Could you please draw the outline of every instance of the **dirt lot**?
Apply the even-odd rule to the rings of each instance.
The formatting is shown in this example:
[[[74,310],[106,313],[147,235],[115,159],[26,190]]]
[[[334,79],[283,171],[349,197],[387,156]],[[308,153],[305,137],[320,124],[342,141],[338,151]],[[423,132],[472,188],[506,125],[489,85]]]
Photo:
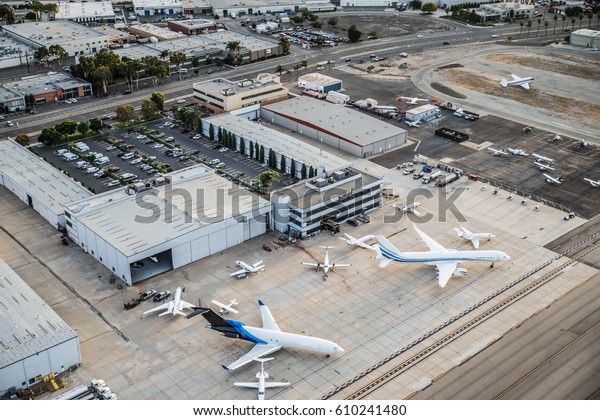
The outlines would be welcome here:
[[[444,23],[427,20],[418,17],[406,16],[395,16],[392,14],[379,14],[362,16],[358,15],[347,15],[337,15],[338,20],[337,33],[346,34],[348,29],[351,25],[355,25],[363,34],[363,39],[366,39],[369,33],[374,31],[379,38],[392,37],[422,32],[435,32],[447,30],[448,26]],[[332,27],[326,25],[328,19],[323,18],[324,29],[335,32]]]

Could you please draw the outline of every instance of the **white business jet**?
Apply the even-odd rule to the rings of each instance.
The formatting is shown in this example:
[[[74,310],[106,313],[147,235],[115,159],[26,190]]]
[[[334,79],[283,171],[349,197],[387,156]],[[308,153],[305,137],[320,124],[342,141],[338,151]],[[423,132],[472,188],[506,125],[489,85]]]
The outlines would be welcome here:
[[[556,178],[544,173],[543,175],[546,177],[546,182],[550,183],[551,184],[561,184],[561,183],[563,180],[562,176]]]
[[[257,382],[235,382],[233,385],[243,387],[254,388],[258,389],[258,400],[265,400],[265,389],[269,388],[290,386],[290,382],[268,382],[267,380],[269,377],[268,373],[264,370],[264,363],[268,361],[275,359],[273,358],[257,358],[253,360],[261,363],[261,370],[256,374]]]
[[[211,302],[219,307],[219,314],[226,314],[231,312],[232,313],[238,314],[240,312],[232,307],[234,306],[232,305],[238,305],[238,303],[236,299],[232,299],[228,305],[224,304],[216,300],[212,300]]]
[[[306,262],[302,262],[303,266],[304,265],[315,267],[318,272],[322,268],[324,272],[323,278],[325,281],[328,277],[328,272],[331,268],[331,271],[335,271],[336,268],[341,267],[348,267],[352,265],[350,264],[335,263],[329,264],[328,248],[335,248],[332,246],[319,246],[325,249],[325,255],[323,263]]]
[[[396,208],[403,213],[413,213],[418,216],[421,214],[415,209],[421,206],[419,205],[422,205],[418,202],[411,202],[413,203],[409,203],[402,205],[397,205]]]
[[[490,148],[487,149],[493,152],[493,156],[508,155],[508,153],[502,149],[495,149],[490,147]]]
[[[534,80],[534,78],[532,77],[524,77],[522,78],[513,74],[511,74],[512,80],[510,80],[502,79],[500,83],[503,87],[506,87],[512,85],[518,85],[526,89],[530,89],[530,86]]]
[[[238,276],[243,275],[249,273],[256,273],[264,270],[265,265],[262,265],[263,261],[261,260],[252,265],[248,264],[243,261],[236,261],[236,265],[242,269],[230,274],[230,276]]]
[[[399,252],[383,235],[377,235],[376,238],[378,245],[377,249],[380,262],[380,267],[385,267],[389,262],[394,261],[409,263],[417,263],[431,265],[435,265],[438,270],[438,285],[443,288],[451,276],[466,276],[467,270],[463,268],[457,268],[457,264],[461,262],[491,262],[493,267],[494,261],[508,261],[510,258],[506,253],[494,250],[484,251],[480,250],[470,251],[464,251],[450,250],[445,248],[430,237],[418,229],[413,222],[413,226],[415,230],[430,249],[430,251],[420,252]]]
[[[370,245],[366,244],[366,242],[374,237],[374,235],[366,235],[360,238],[355,238],[350,235],[346,233],[344,233],[347,239],[343,238],[339,238],[340,240],[344,240],[348,245],[361,247],[367,249],[373,250],[374,248]]]
[[[234,370],[249,363],[255,359],[263,357],[284,348],[303,350],[329,355],[345,352],[343,348],[331,341],[319,338],[284,332],[281,331],[266,305],[260,299],[258,302],[263,324],[262,328],[246,326],[240,321],[223,318],[209,308],[195,307],[193,312],[186,317],[188,319],[201,314],[209,323],[208,328],[216,330],[226,337],[246,340],[256,344],[249,352],[227,366],[223,365],[226,370]]]
[[[401,96],[397,98],[398,101],[402,101],[412,105],[417,104],[419,103],[417,102],[431,102],[429,101],[431,100],[422,98],[414,97],[405,97]]]
[[[479,243],[481,239],[489,239],[497,237],[493,234],[489,233],[473,233],[460,225],[460,229],[454,227],[454,230],[458,236],[470,241],[471,241],[475,249],[479,249]]]
[[[595,180],[597,181],[591,180],[593,179],[584,178],[584,180],[589,182],[590,183],[592,187],[596,188],[600,187],[600,180]]]
[[[183,291],[182,287],[178,287],[175,292],[173,299],[170,301],[144,312],[143,314],[146,314],[161,310],[166,309],[166,311],[158,315],[161,316],[169,314],[176,315],[187,315],[181,311],[184,309],[190,309],[195,306],[181,299],[181,295]]]

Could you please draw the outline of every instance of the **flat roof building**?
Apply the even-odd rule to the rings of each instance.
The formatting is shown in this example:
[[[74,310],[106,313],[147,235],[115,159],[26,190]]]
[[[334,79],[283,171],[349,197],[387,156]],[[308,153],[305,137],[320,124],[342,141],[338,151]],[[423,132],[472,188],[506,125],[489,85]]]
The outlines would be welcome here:
[[[527,4],[516,1],[515,2],[480,4],[479,9],[477,13],[487,21],[505,21],[510,18],[518,20],[525,20],[533,18],[535,13],[535,6],[532,4]]]
[[[184,11],[184,13],[193,15],[198,14],[208,14],[212,12],[212,6],[208,0],[180,0]]]
[[[91,192],[42,159],[32,153],[12,140],[0,141],[0,183],[36,211],[58,229],[64,228],[66,223],[64,211],[64,205],[71,202],[92,196]]]
[[[180,33],[172,31],[166,28],[151,24],[147,23],[146,24],[132,25],[128,28],[129,32],[133,34],[138,35],[143,38],[149,38],[153,37],[160,41],[168,40],[172,40],[180,38],[185,38],[186,36]]]
[[[287,99],[289,95],[289,91],[280,81],[278,76],[266,73],[259,74],[257,78],[252,80],[248,79],[237,81],[231,81],[221,78],[214,79],[202,82],[194,83],[193,87],[194,91],[194,101],[199,104],[203,105],[216,113],[223,113],[257,104],[268,103],[275,101]]]
[[[293,12],[305,9],[316,12],[321,11],[332,11],[337,7],[328,1],[313,0],[245,0],[243,3],[238,0],[210,0],[214,14],[225,17],[230,16],[232,12],[238,15],[261,13],[262,14],[270,13]]]
[[[180,0],[132,0],[134,8],[136,14],[140,16],[166,15],[183,14],[183,7],[179,1]]]
[[[0,331],[0,395],[4,395],[12,387],[19,390],[41,382],[47,375],[60,373],[82,363],[78,336],[54,310],[36,294],[34,290],[4,261],[0,259]]]
[[[574,45],[591,48],[593,47],[600,48],[600,30],[584,29],[580,29],[573,32],[570,37],[570,44]]]
[[[328,225],[340,223],[354,216],[365,213],[382,206],[382,178],[358,170],[352,167],[347,167],[325,173],[302,182],[274,191],[272,195],[273,213],[273,225],[276,230],[289,233],[291,237],[302,238],[319,233]]]
[[[331,91],[336,91],[342,89],[342,81],[326,75],[319,73],[310,73],[298,77],[298,86],[308,90],[324,93]]]
[[[285,156],[285,168],[284,172],[289,173],[296,178],[302,179],[302,166],[306,164],[306,170],[312,166],[317,175],[350,165],[348,161],[333,154],[324,151],[301,140],[282,133],[244,117],[231,114],[223,114],[202,120],[202,131],[204,135],[210,138],[210,127],[212,123],[215,134],[221,127],[234,135],[237,144],[236,149],[240,151],[241,139],[244,138],[244,153],[258,160],[257,150],[262,146],[264,150],[265,161],[267,161],[270,150],[274,150],[277,169],[281,169],[281,163],[282,155]],[[254,151],[250,152],[251,141]],[[292,174],[292,165],[295,169]]]
[[[234,31],[219,31],[200,35],[201,38],[206,40],[216,47],[220,48],[223,52],[228,53],[227,48],[227,44],[231,41],[237,41],[241,44],[240,58],[242,62],[252,62],[261,59],[283,54],[283,50],[280,44],[267,39],[257,37]]]
[[[62,46],[65,50],[69,57],[78,55],[93,54],[99,51],[103,48],[108,48],[108,41],[106,35],[92,28],[88,27],[66,20],[58,20],[54,21],[31,22],[12,25],[4,25],[2,29],[10,36],[30,46],[35,50],[43,46],[48,47],[57,44]]]
[[[260,197],[215,174],[213,170],[201,164],[174,172],[165,177],[167,181],[165,185],[154,187],[149,184],[139,183],[68,204],[65,208],[65,213],[70,222],[67,226],[67,233],[71,239],[110,270],[130,285],[163,272],[180,267],[238,244],[266,232],[271,204]]]
[[[441,111],[439,107],[435,105],[431,104],[425,104],[420,106],[407,110],[405,116],[406,121],[429,121],[433,119],[441,116]]]
[[[35,104],[49,103],[64,99],[90,96],[92,93],[92,84],[84,80],[74,77],[70,73],[62,72],[50,72],[47,74],[31,76],[26,76],[19,79],[3,83],[4,88],[22,96],[33,95],[35,99]]]
[[[176,32],[180,32],[187,35],[195,35],[211,30],[217,30],[217,25],[214,20],[200,19],[189,19],[187,20],[168,21],[167,25],[171,30]]]
[[[70,20],[78,22],[94,22],[102,20],[113,22],[116,19],[111,0],[101,0],[103,1],[85,2],[58,2],[59,13],[55,13],[55,20]]]
[[[263,119],[269,122],[286,128],[323,143],[360,157],[366,157],[387,151],[406,142],[406,130],[382,121],[352,109],[327,102],[302,96],[296,98],[261,106],[260,114]]]

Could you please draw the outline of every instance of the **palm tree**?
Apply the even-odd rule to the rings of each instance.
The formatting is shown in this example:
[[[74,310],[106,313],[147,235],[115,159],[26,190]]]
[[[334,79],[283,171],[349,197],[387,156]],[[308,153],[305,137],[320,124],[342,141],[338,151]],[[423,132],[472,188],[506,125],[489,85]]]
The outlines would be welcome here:
[[[581,29],[583,19],[585,15],[582,13],[581,12],[578,16],[580,20],[579,30],[580,29]]]
[[[547,20],[544,20],[545,32],[545,36],[547,36],[547,30],[549,23]]]
[[[298,77],[298,73],[301,66],[299,65],[301,64],[296,63],[298,64],[295,64],[293,68],[296,72],[296,73]]]
[[[571,30],[573,31],[574,30],[574,26],[576,22],[576,18],[574,16],[571,20],[572,26]]]
[[[327,61],[328,69],[331,70],[333,64],[334,63],[330,60]]]
[[[542,20],[543,19],[539,18],[537,20],[538,25],[536,35],[536,37],[539,37],[539,31]]]
[[[531,27],[533,24],[532,20],[528,20],[527,24],[528,30],[528,37],[529,39]]]
[[[567,17],[565,16],[567,15],[562,15],[562,33],[564,33],[564,29]]]
[[[239,41],[231,40],[233,41],[229,41],[226,45],[226,50],[227,50],[232,54],[233,60],[232,65],[237,65],[238,64],[238,60],[239,54],[241,50],[241,44]]]
[[[588,18],[588,28],[591,28],[591,21],[594,15],[592,12],[588,12],[587,16]]]
[[[304,59],[303,59],[300,64],[300,65],[304,68],[305,72],[308,66],[308,60]]]
[[[169,49],[163,49],[159,56],[162,61],[166,64],[168,70],[170,67],[171,53]]]
[[[558,19],[558,15],[556,13],[553,18],[554,22],[554,25],[553,34],[555,34],[556,27]]]
[[[522,31],[523,28],[525,24],[523,20],[520,20],[519,24],[520,26],[519,38],[520,38]]]
[[[182,64],[184,64],[187,59],[187,57],[185,53],[180,51],[179,51],[172,53],[170,56],[170,60],[173,65],[175,65],[179,74],[179,80],[181,80],[181,74],[179,71]]]
[[[280,74],[280,78],[281,77],[283,72],[286,71],[285,67],[281,64],[277,66],[275,70],[277,72]]]

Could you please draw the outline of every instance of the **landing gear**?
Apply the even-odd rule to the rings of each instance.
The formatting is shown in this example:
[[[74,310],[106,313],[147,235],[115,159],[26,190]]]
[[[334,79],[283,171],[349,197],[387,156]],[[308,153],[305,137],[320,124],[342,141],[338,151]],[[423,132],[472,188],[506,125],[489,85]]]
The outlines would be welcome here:
[[[325,275],[323,275],[322,279],[324,280],[322,281],[327,281],[328,277],[328,276],[326,273]]]

